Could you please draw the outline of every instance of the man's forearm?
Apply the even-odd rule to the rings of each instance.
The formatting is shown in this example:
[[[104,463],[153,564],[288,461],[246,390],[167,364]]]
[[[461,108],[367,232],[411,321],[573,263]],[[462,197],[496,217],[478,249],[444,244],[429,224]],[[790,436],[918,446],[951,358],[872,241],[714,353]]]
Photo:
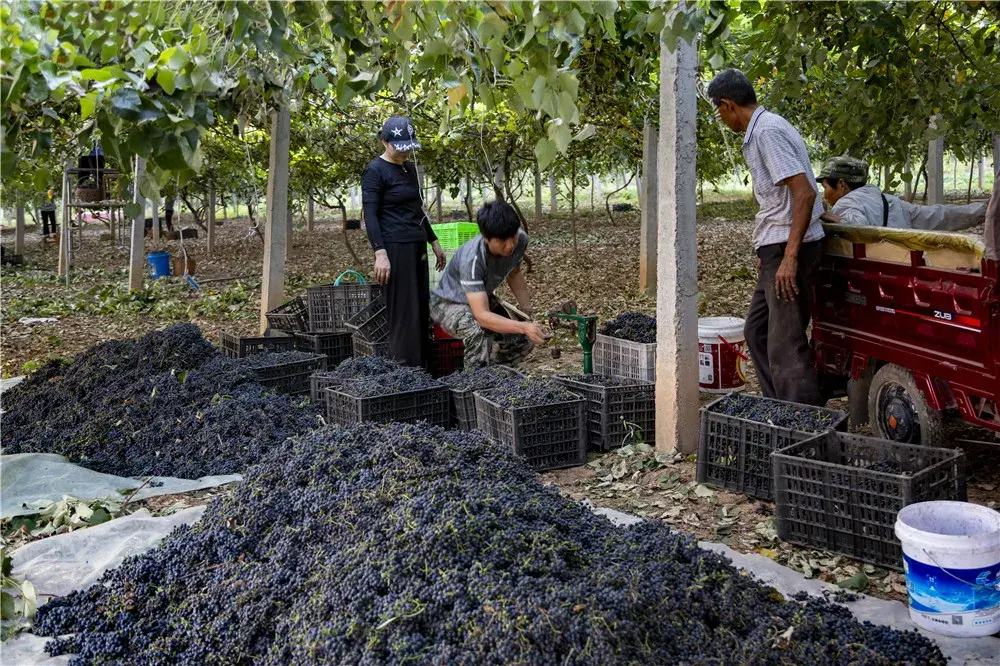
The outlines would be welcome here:
[[[479,315],[474,315],[478,324],[483,328],[501,334],[524,334],[524,327],[522,322],[515,321],[489,311],[487,311]]]
[[[520,270],[517,270],[508,277],[507,283],[516,299],[520,308],[525,311],[531,310],[531,295],[526,280]]]
[[[812,212],[816,197],[816,192],[793,192],[793,221],[785,251],[785,256],[797,257],[804,237],[811,221]]]

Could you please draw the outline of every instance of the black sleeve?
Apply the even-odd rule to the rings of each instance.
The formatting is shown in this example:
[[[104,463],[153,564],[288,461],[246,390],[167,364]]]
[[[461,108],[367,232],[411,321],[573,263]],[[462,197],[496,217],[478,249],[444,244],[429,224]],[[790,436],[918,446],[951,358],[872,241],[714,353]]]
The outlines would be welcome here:
[[[432,243],[438,239],[432,228],[432,226],[429,221],[428,217],[425,212],[423,218],[422,225],[427,235],[427,242]]]
[[[376,251],[384,248],[378,213],[378,203],[381,197],[384,185],[381,175],[377,170],[370,166],[365,169],[361,182],[362,196],[362,204],[365,221],[365,226],[372,248]]]

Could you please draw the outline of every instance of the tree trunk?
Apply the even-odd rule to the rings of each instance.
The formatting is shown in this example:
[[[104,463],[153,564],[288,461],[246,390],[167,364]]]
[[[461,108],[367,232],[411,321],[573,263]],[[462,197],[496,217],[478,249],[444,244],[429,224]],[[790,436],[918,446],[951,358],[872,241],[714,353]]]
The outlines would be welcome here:
[[[14,255],[23,255],[25,243],[25,210],[23,205],[18,205],[15,210],[15,232]]]
[[[574,261],[578,261],[577,227],[575,210],[576,170],[576,162],[575,158],[571,160],[571,222],[573,245]]]
[[[968,184],[967,195],[967,204],[971,203],[971,193],[972,187],[973,177],[975,170],[975,161],[970,162],[970,167]]]
[[[307,221],[306,219],[307,230],[310,234],[314,231],[315,217],[315,202],[312,196],[308,197],[307,212]]]
[[[466,174],[465,182],[466,186],[466,190],[464,198],[464,202],[470,221],[474,222],[475,220],[472,203],[472,190],[471,177]]]
[[[558,191],[556,178],[554,172],[550,172],[548,177],[550,194],[550,214],[554,216],[557,212],[558,206]]]
[[[533,170],[534,180],[534,216],[535,222],[540,221],[542,214],[542,186],[540,170],[537,162],[535,162]]]
[[[209,187],[209,197],[207,215],[207,253],[210,257],[213,255],[215,248],[216,225],[215,220],[216,194],[214,184]]]

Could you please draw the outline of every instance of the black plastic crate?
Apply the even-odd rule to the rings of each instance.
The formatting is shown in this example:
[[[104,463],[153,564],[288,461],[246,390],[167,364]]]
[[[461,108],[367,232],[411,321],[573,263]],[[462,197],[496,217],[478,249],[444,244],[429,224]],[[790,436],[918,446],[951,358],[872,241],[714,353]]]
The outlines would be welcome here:
[[[452,338],[432,339],[430,345],[431,354],[428,365],[430,374],[434,377],[442,377],[464,369],[464,342],[460,339]]]
[[[814,436],[819,433],[791,429],[714,412],[712,408],[729,396],[724,396],[701,408],[699,443],[696,472],[696,481],[763,499],[774,499],[770,456],[774,451]],[[827,414],[830,418],[830,430],[847,430],[847,415],[843,411],[787,402],[759,396],[745,395],[741,398],[779,403],[805,410]]]
[[[330,372],[314,372],[310,377],[310,394],[313,403],[325,403],[326,397],[325,389],[340,386],[344,380]],[[327,367],[331,367],[329,363]]]
[[[450,389],[452,398],[452,422],[462,430],[469,431],[478,427],[475,395],[476,391],[485,389],[474,389],[460,390]],[[502,370],[513,376],[525,376],[513,368],[505,366],[494,366],[498,370]]]
[[[897,514],[903,507],[916,502],[939,500],[966,501],[965,453],[961,450],[920,446],[837,432],[827,432],[782,449],[772,455],[775,488],[777,532],[782,540],[806,546],[825,549],[878,565],[902,569],[901,545],[893,532]]]
[[[220,347],[223,354],[231,358],[244,358],[252,354],[275,352],[293,351],[294,346],[294,338],[283,334],[265,337],[238,336],[223,331],[220,335]]]
[[[355,357],[362,356],[380,356],[389,357],[391,354],[388,342],[381,342],[373,343],[364,339],[359,335],[352,336],[353,354]]]
[[[301,297],[289,301],[266,313],[266,318],[271,329],[292,333],[308,331],[308,311],[305,302]]]
[[[640,441],[650,445],[655,444],[655,383],[642,380],[621,379],[630,383],[623,386],[608,386],[588,383],[557,375],[554,379],[587,400],[587,425],[589,446],[605,451]]]
[[[449,407],[450,399],[448,386],[442,385],[417,390],[372,397],[356,397],[347,393],[349,381],[344,384],[326,389],[327,419],[329,423],[344,425],[359,422],[394,422],[413,423],[421,421],[447,428],[449,424],[450,412]]]
[[[480,391],[475,393],[478,429],[491,437],[512,447],[516,453],[524,457],[528,465],[537,471],[578,466],[586,463],[587,441],[585,418],[585,400],[581,397],[574,400],[529,407],[505,408],[490,400],[490,391]]]
[[[275,389],[278,393],[303,394],[310,392],[310,377],[314,372],[326,370],[326,358],[321,355],[315,355],[310,359],[306,359],[252,368],[259,384]]]
[[[339,285],[330,284],[310,287],[307,290],[307,304],[310,332],[336,332],[343,333],[350,332],[346,325],[349,320],[382,294],[381,286],[376,284],[345,284]]]
[[[380,295],[363,308],[346,323],[347,330],[373,343],[383,342],[387,340],[389,332],[388,313],[384,298]]]
[[[344,333],[296,333],[294,337],[296,349],[324,355],[328,360],[327,367],[334,367],[344,360],[351,357],[353,353],[352,335]]]

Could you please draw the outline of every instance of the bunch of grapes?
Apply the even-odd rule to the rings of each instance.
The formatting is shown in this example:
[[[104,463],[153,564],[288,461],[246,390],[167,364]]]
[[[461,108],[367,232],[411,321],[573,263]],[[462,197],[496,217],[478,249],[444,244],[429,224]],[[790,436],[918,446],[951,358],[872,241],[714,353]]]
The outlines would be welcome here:
[[[626,312],[605,323],[599,330],[600,334],[640,343],[656,343],[656,319],[645,314],[634,312]]]
[[[143,666],[171,663],[282,666],[289,664],[625,665],[630,664],[784,664],[944,666],[946,660],[928,638],[856,621],[846,609],[816,597],[792,602],[733,567],[723,556],[698,548],[695,539],[650,520],[622,529],[540,482],[509,449],[476,432],[446,431],[429,425],[365,424],[312,431],[266,453],[232,494],[212,501],[200,522],[177,529],[154,550],[126,560],[93,587],[54,600],[38,609],[34,631],[55,638],[47,647],[51,654],[74,654],[70,663]]]
[[[554,380],[517,376],[505,378],[494,384],[491,389],[481,392],[484,396],[501,407],[506,408],[528,407],[577,400],[581,397]]]
[[[830,428],[832,424],[832,419],[829,413],[816,409],[736,393],[732,393],[713,405],[709,411],[743,419],[806,432],[821,432]]]
[[[511,377],[518,376],[520,373],[506,366],[498,365],[492,365],[479,368],[460,371],[444,377],[440,381],[456,391],[482,390],[490,388],[502,381]]]

